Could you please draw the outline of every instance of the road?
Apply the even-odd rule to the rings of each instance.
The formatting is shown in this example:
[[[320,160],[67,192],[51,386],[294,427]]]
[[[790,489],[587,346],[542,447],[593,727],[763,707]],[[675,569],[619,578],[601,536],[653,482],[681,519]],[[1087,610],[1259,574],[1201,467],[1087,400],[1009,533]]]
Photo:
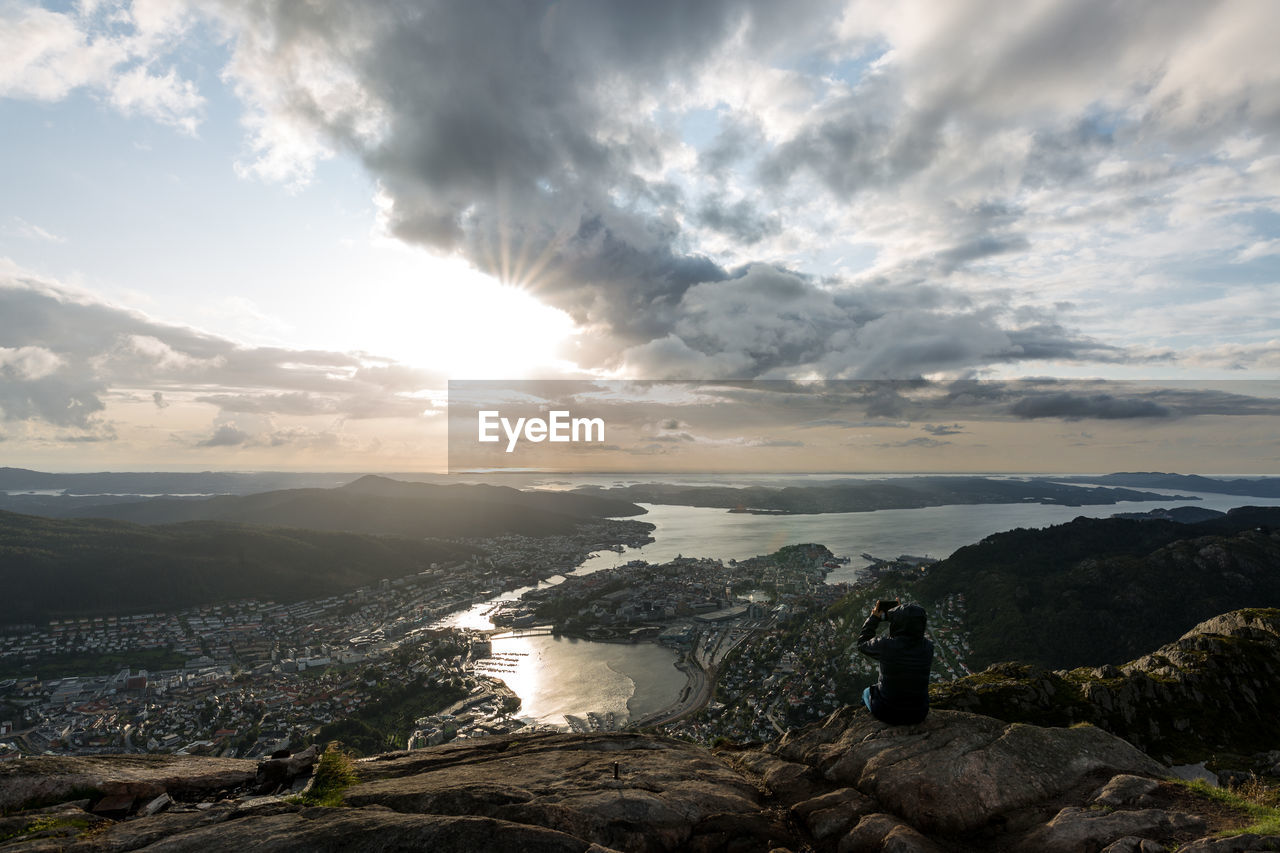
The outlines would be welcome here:
[[[757,624],[747,623],[736,638],[725,647],[730,632],[726,631],[721,633],[714,648],[704,650],[707,659],[700,658],[699,650],[702,645],[702,635],[695,637],[691,652],[681,667],[689,680],[683,699],[657,712],[648,715],[632,723],[631,727],[657,726],[672,723],[703,709],[712,698],[720,664],[730,652],[763,627],[767,627],[768,623]]]

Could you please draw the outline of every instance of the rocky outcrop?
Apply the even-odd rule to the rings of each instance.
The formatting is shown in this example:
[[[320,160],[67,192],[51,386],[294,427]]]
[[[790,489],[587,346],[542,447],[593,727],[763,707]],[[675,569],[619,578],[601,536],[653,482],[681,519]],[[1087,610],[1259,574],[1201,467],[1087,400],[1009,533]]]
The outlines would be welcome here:
[[[31,803],[51,803],[88,796],[98,799],[106,795],[127,795],[139,798],[153,798],[165,792],[184,798],[200,796],[239,788],[254,780],[258,764],[252,760],[170,755],[110,755],[106,756],[28,756],[0,763],[0,809],[8,811]]]
[[[347,792],[344,801],[351,806],[382,805],[400,812],[454,815],[477,815],[558,830],[608,847],[644,853],[680,849],[697,835],[716,834],[719,830],[705,826],[713,817],[753,833],[761,831],[781,844],[789,840],[787,831],[748,822],[762,812],[761,792],[755,783],[704,749],[685,742],[642,735],[616,734],[490,738],[388,756],[356,764],[362,781]]]
[[[344,792],[342,807],[308,807],[292,798],[254,795],[259,785],[251,762],[240,763],[241,790],[219,797],[207,788],[217,773],[200,759],[172,757],[163,765],[173,788],[152,813],[113,821],[91,815],[92,797],[51,810],[10,814],[0,826],[12,849],[27,851],[199,851],[243,848],[266,851],[404,850],[599,853],[614,851],[720,853],[899,851],[903,853],[1000,849],[1015,851],[1151,851],[1182,843],[1186,849],[1218,850],[1211,832],[1224,826],[1221,806],[1197,811],[1193,794],[1162,779],[1167,769],[1122,740],[1091,726],[1053,730],[960,712],[937,711],[919,726],[892,727],[876,721],[863,708],[848,708],[762,748],[724,748],[713,752],[685,742],[635,733],[507,735],[354,761],[357,781]],[[69,764],[60,768],[101,785],[122,777],[106,770],[129,757],[92,758],[96,775]],[[31,772],[5,774],[2,795],[11,803],[34,791]],[[57,790],[58,768],[50,762],[22,760],[46,772],[40,791]],[[1263,849],[1280,838],[1263,838],[1253,847],[1221,847],[1229,851]]]
[[[933,712],[920,726],[889,727],[856,709],[845,709],[819,726],[783,737],[774,748],[780,756],[808,765],[832,783],[854,788],[879,803],[883,810],[910,817],[913,825],[927,832],[962,834],[985,826],[994,819],[1021,807],[1052,799],[1104,774],[1137,773],[1160,776],[1164,767],[1126,743],[1093,727],[1055,729],[1005,723],[991,718],[946,711]]]
[[[1052,671],[1017,663],[996,664],[976,675],[933,687],[933,707],[975,712],[1004,720],[1060,727],[1087,722],[1119,736],[1168,763],[1195,763],[1219,751],[1251,755],[1261,746],[1280,743],[1280,651],[1280,609],[1254,609],[1231,612],[1203,622],[1176,641],[1124,665]]]

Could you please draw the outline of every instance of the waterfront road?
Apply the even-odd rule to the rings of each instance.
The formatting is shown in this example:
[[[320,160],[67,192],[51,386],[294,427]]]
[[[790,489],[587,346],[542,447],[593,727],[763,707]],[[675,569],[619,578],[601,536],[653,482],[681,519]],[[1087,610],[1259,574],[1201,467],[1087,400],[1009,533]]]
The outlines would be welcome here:
[[[667,707],[632,722],[629,727],[636,728],[670,724],[703,709],[711,700],[718,673],[719,665],[730,652],[762,627],[767,627],[770,622],[760,623],[749,623],[726,645],[726,634],[722,634],[714,647],[702,650],[708,658],[704,661],[699,653],[702,642],[702,636],[695,636],[691,651],[683,663],[677,665],[687,676],[688,682],[679,700]]]

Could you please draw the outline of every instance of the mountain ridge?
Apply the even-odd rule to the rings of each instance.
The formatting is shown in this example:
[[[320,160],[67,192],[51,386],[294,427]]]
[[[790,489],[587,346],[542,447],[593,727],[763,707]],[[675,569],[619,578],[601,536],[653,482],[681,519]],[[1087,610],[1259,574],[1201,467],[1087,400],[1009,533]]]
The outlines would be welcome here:
[[[107,615],[164,611],[245,598],[261,598],[287,602],[349,590],[368,583],[421,571],[434,562],[457,562],[482,554],[479,549],[463,544],[414,539],[200,521],[166,525],[142,525],[105,519],[52,519],[0,511],[0,572],[7,594],[0,598],[0,625],[26,624],[64,616]]]
[[[626,501],[550,492],[526,492],[508,487],[483,484],[436,484],[404,482],[369,474],[341,487],[330,489],[285,489],[246,495],[222,495],[200,500],[160,498],[136,502],[75,508],[70,517],[107,518],[146,524],[161,524],[188,521],[223,521],[370,534],[431,537],[460,536],[480,537],[509,533],[538,536],[571,533],[583,519],[642,515],[646,510]]]
[[[1280,507],[1238,507],[1221,517],[1190,525],[1166,520],[1096,519],[1082,517],[1043,529],[1018,529],[997,533],[956,551],[931,567],[927,576],[915,582],[914,593],[923,601],[933,601],[951,592],[964,591],[969,605],[965,621],[972,638],[971,666],[982,667],[1014,657],[1047,668],[1069,668],[1130,659],[1174,639],[1211,615],[1246,606],[1280,606]]]

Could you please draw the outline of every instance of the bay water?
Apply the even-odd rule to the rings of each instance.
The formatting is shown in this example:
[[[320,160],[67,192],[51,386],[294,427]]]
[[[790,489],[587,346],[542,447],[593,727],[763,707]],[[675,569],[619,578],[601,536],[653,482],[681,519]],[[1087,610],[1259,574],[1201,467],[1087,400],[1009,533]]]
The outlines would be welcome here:
[[[942,558],[991,534],[1020,527],[1038,528],[1067,522],[1077,517],[1108,517],[1119,512],[1143,512],[1160,507],[1190,505],[1223,511],[1242,505],[1280,506],[1280,500],[1185,492],[1166,492],[1199,497],[1197,501],[1162,500],[1079,507],[1036,504],[983,504],[808,515],[786,515],[731,513],[719,508],[643,505],[648,513],[637,518],[655,525],[654,541],[640,548],[595,552],[570,574],[587,574],[639,559],[658,564],[680,556],[737,559],[772,553],[784,545],[809,542],[827,545],[835,554],[852,558],[850,563],[830,572],[828,583],[853,582],[864,565],[863,552],[886,560],[905,554]],[[674,703],[687,679],[675,666],[675,652],[652,643],[625,644],[605,643],[543,635],[494,640],[493,653],[503,669],[492,673],[505,681],[524,701],[519,716],[528,721],[563,726],[565,713],[583,717],[589,710],[634,719]],[[493,627],[484,614],[500,601],[516,599],[532,586],[498,595],[446,620],[444,624],[482,629]],[[561,575],[545,583],[563,583]]]

